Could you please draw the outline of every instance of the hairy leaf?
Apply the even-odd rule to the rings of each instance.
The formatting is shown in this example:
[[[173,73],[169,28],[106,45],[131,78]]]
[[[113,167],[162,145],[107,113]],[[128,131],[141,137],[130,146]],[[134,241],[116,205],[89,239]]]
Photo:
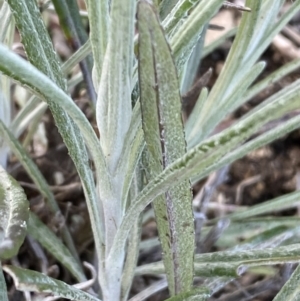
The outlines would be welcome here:
[[[150,171],[152,178],[158,174],[186,152],[186,147],[181,114],[181,99],[177,75],[168,44],[165,39],[164,34],[153,9],[146,1],[140,1],[138,7],[139,53],[139,78],[141,98],[141,105],[144,135],[150,157]],[[193,223],[193,215],[191,205],[191,189],[189,181],[184,181],[168,191],[154,202],[154,206],[158,228],[163,250],[163,257],[169,285],[169,289],[172,295],[191,289],[193,281],[194,228]]]
[[[29,203],[23,189],[19,185],[0,165],[0,238],[0,259],[6,259],[11,258],[16,255],[25,238],[27,231],[27,223],[29,216]]]
[[[29,292],[50,293],[54,295],[59,297],[64,298],[71,300],[92,301],[101,301],[101,300],[87,293],[82,291],[75,287],[68,285],[62,281],[56,280],[48,276],[38,272],[20,268],[19,267],[6,265],[2,269],[11,276],[17,289],[25,292]]]

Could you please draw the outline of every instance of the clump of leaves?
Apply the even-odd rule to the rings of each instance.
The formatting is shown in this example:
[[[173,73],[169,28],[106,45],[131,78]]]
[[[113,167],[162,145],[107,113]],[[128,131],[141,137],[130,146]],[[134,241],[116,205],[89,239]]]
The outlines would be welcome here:
[[[280,246],[288,239],[297,235],[295,223],[284,224],[284,231],[274,222],[269,227],[270,233],[259,233],[265,238],[226,251],[194,255],[195,242],[191,184],[256,149],[299,127],[300,116],[293,117],[284,123],[249,140],[263,125],[299,108],[299,79],[266,100],[233,125],[216,134],[212,134],[219,122],[269,84],[270,80],[278,79],[298,66],[299,62],[284,67],[261,82],[252,85],[266,65],[258,59],[274,37],[300,8],[300,0],[294,1],[288,10],[278,17],[284,0],[246,0],[247,11],[243,14],[234,42],[221,73],[212,89],[202,88],[195,106],[186,123],[182,122],[181,90],[188,90],[193,84],[195,73],[191,68],[200,64],[206,29],[210,20],[224,4],[222,0],[201,1],[179,0],[148,1],[139,0],[86,1],[90,28],[90,40],[61,67],[35,1],[31,0],[23,1],[8,0],[2,5],[1,15],[5,17],[1,32],[1,42],[11,43],[4,38],[13,34],[13,18],[21,35],[28,62],[19,57],[1,43],[0,48],[0,59],[2,103],[10,102],[9,85],[5,75],[29,89],[34,96],[13,122],[0,122],[1,137],[16,155],[48,203],[53,215],[61,212],[45,180],[16,138],[28,122],[32,108],[38,105],[38,116],[42,114],[47,104],[76,168],[82,184],[89,212],[98,263],[97,267],[100,289],[96,297],[38,272],[7,265],[2,269],[10,274],[18,290],[51,293],[59,297],[82,300],[127,300],[134,275],[166,274],[166,280],[160,281],[141,294],[135,296],[133,300],[143,300],[156,291],[168,286],[172,300],[205,300],[250,267],[299,261],[299,243]],[[93,55],[93,85],[97,95],[96,108],[96,122],[101,135],[99,140],[87,119],[69,96],[64,74],[91,51]],[[28,222],[28,234],[38,240],[79,282],[87,280],[67,226],[63,228],[61,241],[32,213]],[[143,211],[149,203],[153,204],[164,261],[137,267]],[[237,227],[239,221],[278,209],[295,207],[300,194],[295,192],[227,217],[232,221],[231,228]],[[293,300],[293,294],[299,290],[298,267],[274,300]],[[17,248],[25,234],[16,235],[17,227],[5,232],[4,243],[8,238]],[[215,225],[210,230],[208,237],[220,236],[228,222],[212,221]],[[27,225],[26,207],[19,205],[18,224]],[[0,207],[2,215],[11,216],[15,209],[14,203]],[[55,8],[73,20],[65,4],[53,1]],[[6,183],[8,176],[1,177],[0,192],[6,193],[9,189]],[[95,181],[88,161],[88,150],[95,167]],[[194,288],[194,279],[205,279],[200,287]],[[10,199],[5,198],[2,204],[8,204]],[[13,194],[21,194],[19,187]],[[5,286],[2,273],[1,286]],[[14,252],[0,259],[13,256]],[[208,239],[202,239],[204,246]]]

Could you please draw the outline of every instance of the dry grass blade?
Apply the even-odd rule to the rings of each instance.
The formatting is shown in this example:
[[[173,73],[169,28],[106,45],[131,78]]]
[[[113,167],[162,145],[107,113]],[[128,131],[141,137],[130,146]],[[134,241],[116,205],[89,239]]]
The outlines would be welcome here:
[[[248,7],[247,7],[240,5],[235,4],[228,1],[224,1],[223,7],[224,6],[226,8],[231,8],[236,9],[242,11],[251,12],[251,9]]]

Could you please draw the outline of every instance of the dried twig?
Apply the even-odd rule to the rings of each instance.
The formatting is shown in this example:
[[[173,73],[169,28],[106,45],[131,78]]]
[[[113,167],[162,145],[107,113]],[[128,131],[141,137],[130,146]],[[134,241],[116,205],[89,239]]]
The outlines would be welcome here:
[[[227,8],[231,8],[243,11],[250,12],[251,12],[251,9],[248,7],[247,7],[240,5],[235,4],[228,1],[224,1],[223,7]]]

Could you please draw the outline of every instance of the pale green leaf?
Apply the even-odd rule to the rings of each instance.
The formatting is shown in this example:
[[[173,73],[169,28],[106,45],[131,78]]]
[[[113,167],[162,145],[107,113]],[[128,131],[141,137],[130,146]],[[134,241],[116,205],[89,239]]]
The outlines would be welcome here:
[[[199,172],[198,175],[193,177],[192,183],[196,183],[200,179],[208,175],[213,171],[223,167],[226,165],[231,163],[238,159],[242,158],[248,153],[269,143],[291,132],[299,127],[300,123],[300,115],[292,118],[284,123],[266,132],[244,144],[240,146],[220,159],[215,161],[206,171],[205,173]]]
[[[60,88],[65,91],[67,90],[66,79],[65,81],[58,58],[54,50],[53,45],[39,11],[36,0],[20,1],[7,0],[12,11],[19,31],[22,37],[22,41],[29,61],[47,76],[47,80],[52,83],[52,87],[57,92]],[[59,131],[66,145],[80,177],[87,202],[94,233],[97,251],[100,257],[103,249],[101,242],[103,235],[100,228],[101,223],[99,207],[93,175],[88,162],[88,154],[82,136],[82,132],[62,107],[56,97],[43,94],[42,88],[39,92],[43,95],[52,113]],[[6,55],[2,58],[6,63],[10,74],[13,73],[12,68],[12,64],[17,64],[17,60],[12,57],[13,63],[9,63],[7,50]],[[38,85],[41,81],[39,76],[31,85],[31,87]],[[20,67],[18,63],[18,70],[14,73],[26,79],[26,76],[20,74]],[[90,138],[94,133],[89,123],[88,125],[90,129],[88,135]],[[83,114],[81,114],[81,119],[88,123]],[[32,79],[34,72],[27,71]],[[97,155],[101,155],[100,150],[97,150]],[[68,96],[62,91],[64,98]],[[105,170],[104,163],[101,170]],[[77,256],[75,252],[72,256]],[[73,246],[72,250],[76,249]],[[72,104],[74,103],[69,99]]]
[[[210,296],[211,295],[208,289],[204,288],[197,288],[190,291],[181,293],[177,295],[167,299],[164,301],[203,301],[207,300]]]
[[[236,244],[240,243],[241,236],[247,245],[248,242],[253,243],[253,240],[258,240],[261,238],[266,237],[265,233],[281,228],[285,229],[287,233],[298,235],[294,232],[298,225],[296,219],[291,217],[287,218],[274,217],[270,216],[258,218],[250,218],[246,220],[238,221],[232,221],[229,227],[225,230],[223,234],[215,244],[222,249],[231,247]],[[203,232],[207,232],[209,228],[204,227]]]
[[[124,265],[122,277],[121,288],[121,300],[125,301],[128,300],[128,295],[129,295],[133,280],[139,256],[139,250],[140,240],[142,229],[142,216],[140,216],[136,223],[133,227],[128,241],[128,246],[126,254],[126,259]],[[142,185],[142,170],[138,168],[135,171],[135,172],[130,191],[130,198],[134,198],[138,194],[141,189]]]
[[[188,60],[185,65],[184,70],[182,74],[182,78],[180,88],[181,94],[183,94],[187,93],[194,83],[194,82],[197,77],[198,70],[201,60],[202,52],[204,44],[207,27],[208,26],[205,26],[200,37],[199,38]]]
[[[256,251],[259,249],[274,248],[278,246],[287,240],[294,235],[299,231],[299,227],[295,227],[294,229],[290,229],[285,226],[277,226],[277,227],[270,229],[252,237],[244,242],[244,243],[239,246],[237,241],[231,242],[230,246],[232,254],[236,252],[237,259],[240,252],[247,250],[251,250]],[[227,276],[236,277],[246,269],[246,267],[241,268],[243,269],[237,270],[240,263],[236,262],[222,262],[221,260],[218,262],[214,262],[196,265],[195,266],[196,268],[195,273],[197,276],[204,277]],[[155,263],[144,265],[137,267],[136,271],[136,275],[153,274],[162,274],[164,270],[162,262],[155,262]],[[244,233],[243,229],[240,225],[238,233],[230,232],[230,237],[235,235],[240,237],[241,233],[245,234]],[[231,245],[235,245],[234,249]],[[260,264],[258,261],[258,267]]]
[[[103,183],[100,197],[111,199],[110,183],[106,169],[106,166],[99,142],[93,129],[81,110],[75,105],[71,98],[55,85],[50,79],[27,62],[8,50],[5,46],[0,45],[0,70],[7,75],[9,75],[20,83],[26,85],[31,88],[33,92],[47,102],[53,101],[63,108],[58,116],[60,119],[67,116],[66,112],[70,115],[78,126],[88,146],[94,160],[98,179]],[[71,133],[78,137],[78,132],[71,132],[67,124],[65,124],[68,135],[68,140],[72,145],[72,150],[74,150],[76,158],[82,163],[83,173],[87,175],[86,179],[87,183],[83,186],[85,192],[88,197],[88,207],[90,211],[90,217],[95,233],[96,246],[99,252],[102,248],[101,240],[103,235],[97,226],[102,224],[100,217],[98,200],[95,196],[94,180],[90,173],[90,169],[86,155],[81,153],[85,148],[81,149],[78,145],[74,145],[75,141],[71,140]]]
[[[16,24],[22,37],[22,42],[26,51],[28,59],[40,70],[43,72],[55,82],[64,90],[66,87],[66,82],[62,75],[59,60],[53,48],[52,42],[46,29],[40,14],[37,4],[34,0],[22,1],[17,1],[9,0],[7,1],[14,16]]]
[[[141,223],[139,220],[136,225],[135,224],[130,234],[130,238],[128,242],[128,247],[126,257],[126,259],[122,276],[121,299],[121,300],[125,301],[128,300],[128,296],[130,292],[130,289],[132,285],[133,277],[134,279],[135,269],[138,261],[139,249],[139,245],[142,227]]]
[[[150,156],[150,172],[152,178],[158,174],[179,157],[185,154],[186,149],[181,112],[181,99],[176,71],[170,51],[157,17],[152,7],[145,1],[141,1],[138,5],[139,55],[139,78],[143,127],[145,140]],[[191,188],[187,180],[166,192],[165,196],[160,196],[154,203],[155,215],[163,251],[163,258],[166,270],[171,296],[180,292],[187,291],[191,288],[193,281],[194,230],[191,203]]]
[[[0,264],[0,299],[3,301],[9,301],[8,299],[6,283],[3,273],[2,268],[1,261]]]
[[[152,284],[137,294],[133,297],[128,300],[130,301],[141,301],[145,300],[156,293],[166,288],[167,288],[167,283],[166,279],[162,279],[162,280],[157,281]]]
[[[243,97],[243,98],[240,102],[240,103],[244,103],[249,100],[253,97],[258,94],[266,88],[274,84],[287,75],[298,69],[300,66],[300,59],[296,59],[284,65],[275,71],[273,72],[265,78],[250,88],[248,90]]]
[[[109,34],[101,72],[101,80],[98,89],[98,95],[96,107],[96,119],[101,138],[100,142],[111,181],[111,195],[101,198],[103,205],[103,212],[105,232],[105,245],[106,257],[109,253],[114,237],[123,217],[123,205],[121,200],[124,186],[124,180],[126,176],[127,169],[121,170],[117,168],[123,154],[125,141],[129,129],[132,116],[131,90],[132,88],[132,70],[134,59],[134,44],[135,24],[136,0],[112,0],[110,5]],[[101,265],[104,270],[105,279],[100,278],[100,282],[103,292],[104,299],[116,300],[120,300],[120,291],[118,287],[121,276],[125,250],[122,252],[113,265],[106,269],[106,264],[103,259]],[[98,184],[100,195],[107,187],[103,187],[103,183],[98,180]]]
[[[0,73],[0,118],[6,125],[10,125],[11,121],[11,105],[10,101],[11,93],[11,80]],[[0,10],[0,42],[11,46],[13,41],[14,31],[14,23],[10,9],[8,3],[4,2]],[[0,165],[6,169],[8,154],[8,149],[1,137],[0,138]]]
[[[64,245],[50,229],[39,220],[37,216],[32,213],[31,212],[28,224],[28,233],[43,246],[46,251],[48,252],[62,264],[65,268],[69,270],[72,275],[79,281],[83,281],[87,279],[86,278],[82,270],[82,268],[74,258],[68,249]]]
[[[165,170],[146,186],[132,207],[128,210],[122,225],[118,233],[113,252],[111,254],[111,261],[116,255],[114,252],[118,253],[119,248],[123,249],[124,244],[130,228],[130,224],[134,221],[143,209],[156,197],[164,192],[172,186],[177,184],[184,179],[190,178],[198,174],[200,179],[216,168],[216,162],[221,161],[228,152],[244,141],[257,131],[264,123],[281,116],[294,109],[299,108],[299,83],[296,81],[292,86],[287,88],[280,92],[281,96],[268,103],[243,119],[220,133],[207,139],[202,143],[187,152],[187,154],[170,165]],[[285,133],[293,128],[288,123],[288,131],[285,127],[281,132]],[[273,134],[272,138],[275,139]],[[262,140],[266,143],[266,140]]]
[[[203,88],[201,91],[196,103],[194,107],[185,124],[185,128],[186,136],[186,138],[195,126],[199,117],[199,115],[208,96],[208,90],[207,88]]]
[[[93,74],[93,80],[95,89],[97,92],[100,82],[103,64],[107,43],[109,32],[109,4],[107,0],[102,1],[96,0],[86,0],[88,14],[89,18],[90,32],[90,38],[94,61]]]
[[[102,198],[103,204],[103,212],[105,227],[105,243],[106,251],[108,254],[117,229],[120,225],[123,214],[121,198],[122,196],[124,179],[126,176],[126,169],[122,170],[117,169],[124,148],[125,140],[129,128],[132,115],[131,90],[134,39],[134,28],[136,5],[136,0],[115,0],[111,2],[110,12],[109,35],[103,63],[96,107],[96,119],[101,138],[100,142],[106,162],[108,172],[111,179],[113,195],[110,197]],[[113,278],[118,279],[120,271],[116,272],[106,270]],[[104,188],[99,181],[99,188],[100,194]],[[118,299],[118,295],[110,297]],[[115,282],[109,279],[110,284]],[[120,268],[120,264],[115,265]],[[116,289],[112,290],[117,293]]]
[[[0,42],[2,42],[3,43],[6,37],[11,19],[12,18],[12,14],[8,5],[7,2],[4,2],[0,10],[0,21],[1,19],[0,28]]]
[[[294,245],[283,246],[275,248],[267,248],[255,250],[236,251],[236,250],[225,251],[221,251],[213,253],[201,254],[197,254],[195,257],[195,264],[202,264],[204,265],[208,263],[224,262],[228,263],[230,262],[238,264],[240,266],[245,265],[257,265],[274,264],[286,262],[296,262],[300,260],[299,248],[300,244],[292,244]]]
[[[240,98],[251,83],[249,81],[247,85],[244,84],[245,74],[252,75],[252,82],[254,77],[251,72],[253,65],[244,66],[241,62],[243,58],[244,53],[249,46],[258,18],[259,9],[261,5],[262,0],[251,0],[246,3],[246,5],[251,7],[251,13],[245,12],[242,17],[236,37],[223,67],[221,73],[213,87],[198,117],[197,134],[197,140],[189,136],[188,140],[188,144],[194,145],[198,143],[208,136],[219,122],[232,110],[228,107],[224,110],[223,107],[227,105],[228,106],[228,98],[230,101],[230,105],[233,106],[236,100]],[[195,137],[195,133],[191,136]],[[192,144],[190,143],[194,140]]]
[[[260,243],[256,249],[249,249],[250,246],[246,245],[237,247],[232,250],[201,254],[196,254],[194,264],[195,274],[200,277],[210,277],[223,276],[236,278],[245,272],[250,267],[288,263],[292,263],[299,262],[300,258],[299,249],[299,244],[294,244],[286,246],[278,246],[278,243],[264,247],[264,243]],[[140,266],[136,268],[136,276],[148,274],[153,275],[159,275],[164,273],[164,267],[161,261],[149,264]]]
[[[13,132],[15,137],[17,138],[23,133],[30,122],[34,119],[34,120],[38,119],[38,121],[47,109],[47,104],[41,101],[38,97],[34,95],[30,98],[17,114],[13,120],[10,126],[11,131]],[[81,47],[63,64],[61,68],[63,73],[66,75],[71,71],[73,67],[87,56],[91,52],[91,47],[90,40],[89,40]],[[80,75],[82,79],[82,74],[80,74]],[[68,90],[70,87],[68,84]]]
[[[198,144],[203,138],[202,133],[204,133],[206,128],[210,128],[211,124],[212,125],[218,124],[222,117],[226,115],[232,110],[235,109],[241,105],[239,97],[253,82],[262,71],[265,66],[265,62],[259,62],[249,69],[244,72],[241,76],[241,83],[227,98],[224,96],[225,103],[219,111],[216,111],[214,115],[212,115],[210,120],[204,125],[201,116],[205,110],[205,106],[209,100],[210,95],[203,105],[201,112],[200,110],[200,117],[199,115],[191,131],[187,133],[187,137],[188,149]]]
[[[300,191],[297,191],[290,193],[268,201],[261,204],[259,204],[252,206],[244,211],[237,212],[227,216],[229,218],[233,220],[244,220],[251,217],[258,215],[264,214],[273,213],[287,209],[291,208],[295,208],[299,206],[300,202]]]
[[[118,163],[117,172],[123,173],[126,169],[125,176],[123,186],[123,190],[121,199],[123,203],[122,204],[123,212],[125,212],[130,202],[128,197],[128,193],[130,188],[131,182],[134,175],[134,171],[140,158],[143,149],[145,144],[144,139],[142,128],[141,118],[140,111],[140,102],[137,102],[133,110],[130,126],[125,139],[126,143],[124,144],[121,157]]]
[[[46,198],[48,205],[53,213],[59,212],[59,208],[55,200],[54,196],[49,187],[44,177],[36,165],[28,155],[25,150],[17,140],[3,123],[0,119],[0,134],[4,139],[6,143],[15,154],[20,162],[24,167],[27,172],[28,173],[43,196]]]
[[[19,267],[6,265],[2,268],[7,273],[13,278],[15,286],[18,290],[26,292],[49,293],[59,297],[64,298],[71,300],[92,301],[101,301],[101,300],[91,295],[65,283],[38,272],[20,268]]]
[[[97,124],[101,135],[100,141],[111,175],[114,175],[119,158],[120,159],[125,137],[129,127],[132,113],[131,96],[131,84],[133,57],[134,22],[135,12],[136,0],[112,0],[110,19],[110,32],[101,75],[101,80],[98,92],[96,111]]]
[[[76,51],[61,67],[64,74],[68,74],[72,69],[77,64],[87,57],[90,54],[91,50],[91,43],[90,39]]]
[[[287,282],[286,282],[280,291],[273,300],[274,301],[299,301],[300,299],[300,267],[299,264]]]
[[[166,18],[163,17],[163,20],[162,25],[167,35],[171,33],[174,29],[174,28],[178,27],[178,24],[182,25],[184,18],[185,20],[188,16],[193,7],[197,5],[202,0],[174,0],[167,0],[163,1],[160,7],[160,13],[162,18],[162,15],[165,10],[166,12],[166,5],[168,5],[170,11],[166,16]],[[174,2],[170,5],[171,3],[169,2]]]
[[[0,259],[6,259],[11,258],[17,254],[25,238],[27,230],[27,223],[29,216],[29,203],[23,189],[19,185],[16,180],[11,177],[0,165],[0,216],[1,214],[0,223]]]
[[[10,106],[9,102],[3,94],[1,90],[1,82],[0,85],[0,122],[8,124],[10,121]],[[0,134],[0,165],[4,168],[6,168],[8,155],[9,150],[3,138]],[[0,74],[0,81],[2,76]]]
[[[170,42],[175,62],[178,69],[179,75],[185,63],[189,57],[193,48],[196,44],[202,31],[204,25],[208,23],[221,6],[224,0],[212,0],[210,1],[203,1],[196,6],[191,13],[187,19],[183,26],[182,25],[176,33],[175,33]]]
[[[247,6],[252,6],[252,12],[244,14],[237,36],[234,43],[221,74],[212,91],[199,118],[202,124],[202,132],[200,136],[206,136],[225,115],[239,105],[243,101],[239,100],[243,94],[239,87],[243,84],[243,80],[240,75],[240,71],[244,73],[258,59],[262,52],[270,44],[269,31],[269,27],[273,30],[277,15],[283,1],[279,0],[271,3],[266,1],[259,11],[259,1],[248,1]],[[286,13],[280,20],[280,25],[283,18],[285,23],[292,15],[290,11],[287,18]],[[223,111],[223,102],[229,108]],[[296,12],[296,4],[294,3],[293,11]],[[265,42],[268,35],[268,43]],[[239,93],[237,93],[236,89],[240,89]],[[247,57],[251,55],[251,60]],[[232,90],[235,93],[232,96]],[[259,16],[267,16],[262,18]],[[227,103],[229,99],[231,103]]]
[[[12,134],[0,120],[0,132],[6,143],[14,153],[35,184],[47,201],[49,207],[53,214],[57,216],[62,216],[59,207],[56,202],[53,194],[50,190],[48,185],[44,177],[39,170],[35,164],[17,140]],[[64,237],[65,242],[70,249],[73,255],[79,263],[79,259],[70,234],[66,226],[62,228],[63,239]],[[86,279],[80,266],[78,271],[79,272],[81,271],[82,276],[81,280]]]
[[[252,49],[254,50],[251,54],[248,50],[248,56],[249,60],[248,62],[253,64],[258,59],[265,49],[269,46],[275,35],[279,33],[282,29],[287,24],[300,8],[300,1],[298,0],[294,1],[288,9],[281,15],[279,19],[276,18],[276,14],[273,9],[276,8],[278,13],[278,9],[282,4],[284,0],[277,0],[275,1],[269,0],[265,2],[265,13],[263,19],[271,13],[274,19],[272,23],[267,17],[266,21],[269,21],[269,25],[267,29],[263,34],[259,31],[261,30],[258,26],[256,29],[256,34],[260,36],[259,42],[256,41],[257,47]],[[250,51],[250,46],[249,49]]]
[[[176,4],[177,1],[178,3],[178,0],[162,0],[160,6],[160,15],[161,19],[163,19],[167,16],[168,16],[171,11]]]

